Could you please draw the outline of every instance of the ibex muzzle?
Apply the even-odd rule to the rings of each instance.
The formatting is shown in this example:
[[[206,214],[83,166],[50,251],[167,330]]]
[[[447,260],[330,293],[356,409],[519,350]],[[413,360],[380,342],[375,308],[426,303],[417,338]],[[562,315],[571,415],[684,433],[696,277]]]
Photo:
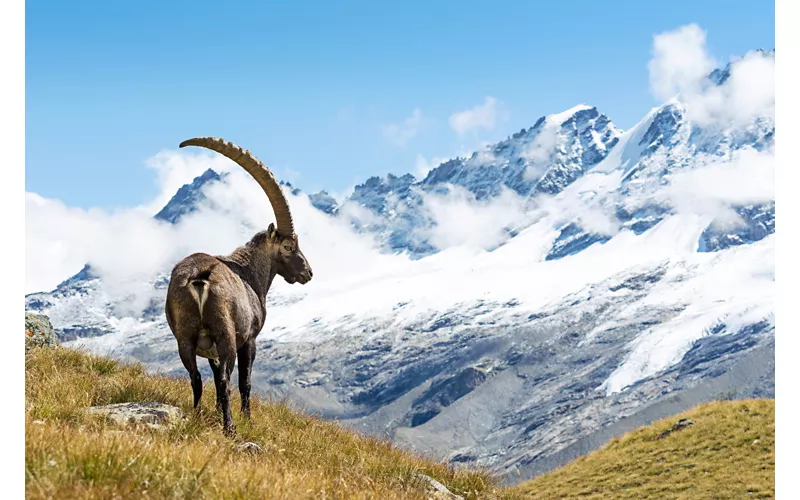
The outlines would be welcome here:
[[[193,254],[180,261],[173,269],[166,299],[165,312],[169,326],[178,343],[179,355],[190,376],[196,409],[202,396],[202,378],[195,362],[198,355],[209,359],[215,382],[217,407],[222,413],[224,430],[231,435],[234,431],[229,400],[229,383],[237,356],[239,371],[239,386],[243,415],[250,417],[251,371],[256,352],[256,338],[263,326],[266,316],[266,296],[275,276],[280,274],[287,283],[308,283],[313,275],[310,265],[300,249],[288,204],[280,186],[268,168],[253,156],[232,143],[212,137],[185,140],[180,146],[202,146],[224,155],[243,167],[262,187],[272,205],[277,225],[270,224],[267,230],[258,233],[248,242],[227,256],[213,256],[202,253]]]

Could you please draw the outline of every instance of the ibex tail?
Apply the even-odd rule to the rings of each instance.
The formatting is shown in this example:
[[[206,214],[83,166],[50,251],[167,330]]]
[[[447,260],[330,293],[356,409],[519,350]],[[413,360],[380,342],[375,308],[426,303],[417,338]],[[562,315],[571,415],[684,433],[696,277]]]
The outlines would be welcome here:
[[[207,272],[199,275],[189,280],[187,284],[190,293],[196,302],[198,306],[201,321],[202,323],[204,306],[208,296],[208,281],[209,273]]]

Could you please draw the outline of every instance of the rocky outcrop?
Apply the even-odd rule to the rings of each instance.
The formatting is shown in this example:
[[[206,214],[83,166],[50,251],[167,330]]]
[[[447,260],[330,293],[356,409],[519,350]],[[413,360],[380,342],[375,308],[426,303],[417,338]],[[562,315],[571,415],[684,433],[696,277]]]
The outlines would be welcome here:
[[[25,348],[26,352],[32,348],[43,347],[56,347],[60,345],[48,316],[30,313],[26,313],[25,318]]]
[[[448,406],[473,390],[479,385],[486,380],[486,374],[480,369],[473,367],[468,367],[454,376],[434,382],[428,390],[413,403],[415,410],[411,418],[410,426],[415,427],[423,424],[439,414],[443,408]]]

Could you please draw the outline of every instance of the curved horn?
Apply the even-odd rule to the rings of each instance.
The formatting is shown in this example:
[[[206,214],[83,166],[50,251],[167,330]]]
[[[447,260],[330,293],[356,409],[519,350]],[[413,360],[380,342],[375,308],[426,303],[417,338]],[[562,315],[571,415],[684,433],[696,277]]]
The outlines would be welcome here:
[[[277,231],[282,235],[288,237],[294,237],[295,235],[292,219],[288,203],[282,190],[272,173],[261,161],[251,154],[249,150],[245,150],[231,142],[226,142],[223,138],[207,137],[199,137],[186,140],[180,143],[179,147],[192,146],[204,147],[217,152],[232,160],[245,169],[259,184],[269,199],[276,218]]]

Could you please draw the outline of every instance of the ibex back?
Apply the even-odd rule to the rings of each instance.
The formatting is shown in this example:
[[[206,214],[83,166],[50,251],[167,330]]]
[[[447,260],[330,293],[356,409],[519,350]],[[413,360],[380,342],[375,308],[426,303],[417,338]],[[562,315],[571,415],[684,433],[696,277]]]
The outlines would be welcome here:
[[[209,360],[215,381],[217,409],[222,412],[224,430],[229,434],[235,432],[229,402],[229,383],[237,356],[242,413],[249,419],[250,409],[251,370],[256,353],[256,338],[264,325],[266,314],[266,296],[275,276],[280,275],[289,283],[307,283],[312,278],[312,270],[299,247],[287,201],[279,185],[269,170],[249,152],[221,139],[207,137],[185,140],[179,147],[190,145],[206,147],[224,155],[243,167],[260,185],[268,197],[275,214],[277,226],[273,224],[227,256],[213,256],[201,253],[190,255],[178,263],[173,269],[167,294],[165,312],[170,329],[177,340],[179,355],[190,376],[195,408],[199,405],[202,394],[202,381],[196,359],[198,355]]]

